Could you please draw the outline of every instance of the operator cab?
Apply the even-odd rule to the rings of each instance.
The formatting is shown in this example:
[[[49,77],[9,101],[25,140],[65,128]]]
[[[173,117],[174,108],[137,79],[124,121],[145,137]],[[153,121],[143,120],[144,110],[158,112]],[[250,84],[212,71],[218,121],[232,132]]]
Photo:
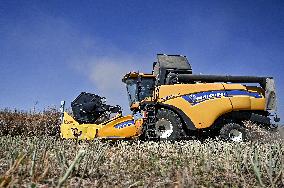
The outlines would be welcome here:
[[[154,91],[155,86],[165,85],[173,83],[168,83],[168,78],[174,74],[176,75],[181,74],[192,74],[192,69],[190,64],[186,56],[179,55],[175,55],[157,54],[157,62],[153,62],[153,67],[152,74],[148,74],[133,72],[126,74],[122,80],[126,84],[128,95],[130,108],[133,109],[138,107],[140,102],[152,96]]]
[[[153,94],[154,89],[155,85],[155,76],[151,74],[145,74],[133,72],[126,74],[122,80],[126,85],[127,90],[128,94],[129,104],[131,108],[135,106],[135,105],[148,97],[151,97]]]

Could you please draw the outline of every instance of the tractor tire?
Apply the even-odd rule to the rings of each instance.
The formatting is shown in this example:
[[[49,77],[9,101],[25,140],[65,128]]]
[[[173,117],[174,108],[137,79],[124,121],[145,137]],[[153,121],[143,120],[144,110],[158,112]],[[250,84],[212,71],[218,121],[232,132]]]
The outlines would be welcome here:
[[[183,128],[183,125],[178,115],[172,111],[167,109],[159,109],[156,116],[157,117],[156,128],[156,134],[160,141],[174,141],[181,140],[184,136],[185,138],[186,134]]]
[[[224,125],[223,125],[220,131],[220,138],[226,141],[236,142],[240,142],[247,141],[248,139],[247,134],[247,130],[241,125],[237,123],[228,123]]]

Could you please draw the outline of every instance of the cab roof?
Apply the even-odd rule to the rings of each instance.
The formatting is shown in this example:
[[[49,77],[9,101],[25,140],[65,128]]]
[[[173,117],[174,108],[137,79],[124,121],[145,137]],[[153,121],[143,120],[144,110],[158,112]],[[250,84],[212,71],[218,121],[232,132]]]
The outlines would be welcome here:
[[[156,76],[152,74],[143,73],[135,72],[130,72],[125,75],[124,76],[122,80],[124,82],[124,84],[126,80],[130,78],[136,78],[140,77],[144,78],[142,77],[151,78],[155,78]]]

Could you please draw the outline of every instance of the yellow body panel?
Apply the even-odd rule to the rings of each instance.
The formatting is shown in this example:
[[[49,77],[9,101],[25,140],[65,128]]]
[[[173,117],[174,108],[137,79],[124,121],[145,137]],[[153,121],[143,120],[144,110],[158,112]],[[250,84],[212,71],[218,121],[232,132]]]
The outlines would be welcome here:
[[[133,138],[139,136],[141,131],[142,125],[142,119],[134,121],[134,120],[132,115],[124,116],[117,116],[106,122],[101,124],[80,124],[71,117],[68,113],[64,112],[64,118],[63,122],[60,127],[61,133],[61,137],[66,139],[71,138],[77,138],[81,140],[91,140],[95,138]]]
[[[228,90],[245,90],[254,93],[259,93],[263,96],[260,98],[256,98],[244,95],[229,97],[232,103],[233,109],[234,110],[263,110],[265,109],[265,105],[264,90],[261,88],[253,86],[246,86],[239,84],[223,84],[225,89]]]
[[[198,128],[205,128],[210,127],[219,116],[232,110],[232,107],[229,100],[225,98],[220,98],[212,100],[209,100],[203,103],[194,106],[187,102],[187,101],[180,97],[163,102],[165,103],[163,104],[171,105],[177,107],[177,108],[182,110],[191,120],[197,129]]]
[[[261,110],[259,111],[263,110],[261,111],[265,110],[266,106],[265,108],[266,104],[266,99],[264,98],[257,99],[253,98],[251,98],[251,110]]]
[[[196,128],[207,128],[211,126],[220,116],[232,111],[249,110],[265,110],[265,99],[262,92],[261,88],[255,87],[249,87],[239,84],[211,83],[196,83],[194,84],[186,84],[164,85],[158,87],[156,91],[156,99],[158,103],[169,105],[178,109],[185,113],[185,114],[192,122]],[[185,96],[193,97],[191,96],[199,93],[209,93],[203,98],[199,98],[199,102],[194,103],[190,103]],[[253,96],[257,94],[257,98]],[[214,94],[210,94],[211,91]]]
[[[230,100],[222,97],[211,100],[206,101],[197,105],[193,105],[188,102],[180,96],[192,93],[202,92],[216,90],[216,91],[220,90],[224,90],[223,84],[186,84],[182,85],[178,85],[168,85],[165,87],[161,86],[159,96],[162,97],[160,100],[163,104],[171,105],[183,111],[191,120],[196,128],[206,128],[211,126],[218,117],[225,113],[232,111],[232,106]],[[174,97],[171,99],[164,101],[169,92],[172,93]]]

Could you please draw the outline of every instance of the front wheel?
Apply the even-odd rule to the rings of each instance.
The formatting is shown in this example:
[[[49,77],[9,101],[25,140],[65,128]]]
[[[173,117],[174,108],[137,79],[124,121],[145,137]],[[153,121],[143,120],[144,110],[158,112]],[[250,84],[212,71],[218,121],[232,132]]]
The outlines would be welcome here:
[[[185,135],[186,136],[184,131],[182,125],[181,121],[178,115],[172,111],[167,109],[159,109],[157,113],[157,120],[155,125],[157,138],[158,137],[161,140],[165,140],[174,141],[182,139]]]
[[[220,131],[220,137],[225,140],[227,141],[238,142],[242,142],[247,140],[247,133],[245,128],[244,127],[237,123],[230,123],[223,125],[223,126]]]

